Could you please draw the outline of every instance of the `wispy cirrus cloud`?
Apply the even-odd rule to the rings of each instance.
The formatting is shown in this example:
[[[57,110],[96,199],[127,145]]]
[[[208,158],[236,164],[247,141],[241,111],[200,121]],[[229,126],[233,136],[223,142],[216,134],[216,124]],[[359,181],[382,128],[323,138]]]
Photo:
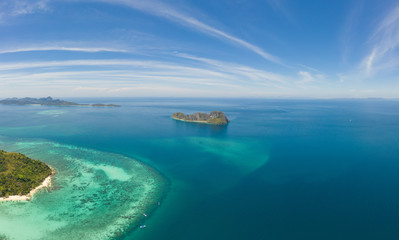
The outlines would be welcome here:
[[[289,77],[257,69],[242,65],[225,62],[183,54],[179,54],[178,57],[194,60],[198,62],[206,63],[205,67],[194,64],[158,61],[144,60],[103,59],[101,60],[71,60],[53,61],[4,63],[0,65],[0,74],[16,72],[35,72],[34,69],[40,69],[41,78],[50,72],[52,77],[56,71],[58,75],[68,75],[61,69],[66,69],[84,66],[88,67],[101,68],[101,71],[96,71],[103,76],[124,77],[141,77],[148,76],[154,79],[167,78],[177,78],[182,76],[193,81],[200,79],[207,79],[208,82],[216,81],[233,82],[262,83],[270,82],[283,83],[289,79]],[[78,74],[85,73],[80,71],[72,71]],[[108,70],[113,70],[117,69],[118,72]],[[94,74],[90,71],[88,75]]]
[[[300,80],[296,82],[300,84],[306,84],[322,80],[326,79],[324,75],[320,73],[316,73],[316,74],[306,71],[299,71],[298,74],[300,76]]]
[[[360,22],[361,24],[360,18],[362,14],[364,6],[364,2],[362,1],[355,1],[352,8],[351,9],[346,18],[345,23],[341,29],[340,40],[341,43],[343,48],[342,51],[342,61],[345,65],[347,63],[351,53],[353,49],[353,44],[355,33],[357,28],[359,28]]]
[[[3,22],[9,17],[21,15],[30,14],[37,12],[41,12],[46,11],[49,9],[47,4],[51,1],[49,0],[3,0],[0,4],[0,22]]]
[[[64,51],[85,52],[92,53],[99,52],[113,52],[126,53],[130,51],[124,49],[106,48],[100,48],[80,47],[66,47],[52,46],[48,46],[46,47],[34,47],[20,48],[0,49],[0,54],[11,53],[27,52],[44,51]]]
[[[261,48],[242,39],[232,35],[215,27],[209,25],[198,19],[188,15],[167,4],[154,0],[149,0],[145,1],[139,0],[95,0],[95,1],[108,3],[111,4],[119,4],[124,5],[143,12],[167,19],[187,27],[193,30],[199,31],[226,41],[234,43],[251,51],[257,54],[263,58],[269,61],[279,64],[284,65],[281,59],[267,52]]]
[[[242,88],[249,89],[257,92],[261,89],[279,89],[290,87],[289,81],[295,83],[295,78],[265,71],[242,65],[184,54],[179,54],[175,56],[187,60],[182,62],[166,61],[111,59],[73,60],[21,62],[8,62],[0,65],[0,85],[4,88],[16,87],[49,88],[56,86],[60,89],[78,89],[78,87],[88,93],[91,87],[106,89],[102,92],[109,94],[116,93],[111,89],[124,89],[137,90],[139,86],[148,90],[152,88],[195,89],[189,92],[199,89],[198,93],[208,90],[210,95],[222,90],[226,96],[230,94],[242,94]],[[92,95],[100,94],[97,90],[92,91]],[[130,92],[126,90],[117,90],[123,92]]]
[[[302,79],[298,82],[303,83],[307,83],[312,82],[316,79],[310,74],[312,73],[305,71],[299,71],[298,74],[301,78]]]
[[[288,10],[284,2],[286,1],[282,0],[266,0],[268,3],[274,10],[275,11],[283,14],[285,18],[289,20],[291,23],[295,23],[293,16]]]
[[[188,59],[204,63],[210,67],[219,71],[231,74],[235,74],[240,76],[244,76],[245,78],[262,82],[269,81],[283,83],[289,82],[293,80],[288,76],[257,69],[243,65],[232,63],[206,58],[194,56],[187,54],[177,54],[177,56]]]
[[[399,65],[399,53],[398,49],[399,43],[399,4],[397,4],[381,21],[376,29],[371,36],[369,40],[372,44],[371,49],[368,55],[364,57],[361,63],[362,68],[364,69],[367,75],[371,75],[382,70],[389,70],[395,68]]]

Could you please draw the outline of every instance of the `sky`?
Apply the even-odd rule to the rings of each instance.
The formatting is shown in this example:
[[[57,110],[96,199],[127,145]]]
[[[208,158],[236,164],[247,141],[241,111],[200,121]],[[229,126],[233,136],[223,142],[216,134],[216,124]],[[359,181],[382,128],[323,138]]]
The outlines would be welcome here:
[[[82,0],[0,0],[0,98],[13,97],[176,97],[321,98],[399,98],[399,2],[395,0],[290,0]]]

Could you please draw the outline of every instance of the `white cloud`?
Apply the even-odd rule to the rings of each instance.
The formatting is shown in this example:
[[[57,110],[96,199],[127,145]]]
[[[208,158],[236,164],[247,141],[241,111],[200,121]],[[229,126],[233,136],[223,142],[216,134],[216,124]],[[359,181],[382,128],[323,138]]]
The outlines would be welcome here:
[[[214,83],[218,81],[229,82],[234,82],[242,84],[263,84],[268,82],[272,82],[280,84],[285,84],[293,79],[287,76],[261,70],[242,65],[219,61],[211,59],[197,57],[185,54],[178,54],[177,56],[206,64],[206,66],[201,66],[189,65],[189,63],[181,64],[173,62],[134,60],[122,60],[118,59],[108,60],[76,60],[56,61],[34,62],[3,63],[0,67],[0,71],[7,72],[19,70],[17,72],[35,72],[34,69],[41,69],[41,75],[56,72],[60,72],[65,75],[63,69],[84,66],[89,66],[101,69],[103,76],[111,75],[115,77],[129,76],[142,77],[164,78],[168,76],[175,78],[179,76],[193,80],[204,79]],[[128,75],[123,75],[125,71],[129,71]],[[110,69],[118,71],[118,75]]]
[[[366,69],[366,73],[370,73],[372,68],[374,59],[375,59],[377,51],[375,50],[377,49],[373,49],[373,50],[369,56],[367,56],[366,60],[365,58]]]
[[[341,30],[340,39],[341,43],[343,47],[342,52],[342,61],[345,65],[346,64],[350,55],[352,51],[353,45],[353,41],[354,35],[357,31],[357,30],[360,26],[360,18],[363,11],[364,3],[363,1],[355,1],[349,13],[348,14]]]
[[[207,58],[198,57],[187,54],[176,54],[180,57],[205,63],[209,66],[222,72],[238,75],[244,77],[244,79],[249,79],[254,80],[260,82],[272,81],[282,83],[288,82],[292,80],[292,79],[285,75],[270,72],[261,70],[246,66],[233,63],[225,62]]]
[[[317,73],[321,73],[321,71],[317,69],[303,64],[299,64],[299,66],[307,69]]]
[[[299,71],[298,74],[300,76],[301,80],[299,81],[297,81],[297,83],[302,84],[304,84],[313,82],[325,79],[325,76],[322,74],[313,74],[307,71]]]
[[[137,90],[138,86],[149,91],[158,85],[164,89],[168,88],[175,89],[192,89],[193,94],[197,96],[206,90],[210,92],[206,96],[214,94],[226,96],[235,92],[237,96],[243,96],[253,91],[263,89],[268,91],[279,90],[289,87],[294,78],[253,68],[247,66],[188,55],[181,54],[177,56],[186,60],[182,63],[161,61],[127,60],[114,59],[110,60],[77,60],[5,63],[0,65],[0,83],[3,88],[39,88],[43,91],[48,91],[52,88],[65,89],[73,89],[83,92],[91,92],[91,96],[102,93],[118,95],[119,92],[126,93]],[[181,96],[185,95],[179,91]]]
[[[183,25],[188,27],[194,30],[200,31],[206,34],[217,37],[221,39],[229,41],[239,45],[259,55],[263,58],[269,61],[280,64],[284,65],[281,60],[277,57],[265,51],[259,47],[244,40],[227,33],[221,30],[211,26],[195,18],[178,11],[178,10],[169,5],[160,2],[155,0],[145,0],[147,1],[139,0],[99,0],[97,1],[113,4],[122,4],[141,11],[154,15],[165,18]]]
[[[14,1],[11,1],[14,3],[13,10],[11,13],[11,15],[15,16],[19,15],[30,14],[39,11],[44,11],[48,10],[47,6],[47,2],[48,4],[49,0],[39,0],[27,1],[18,0]]]
[[[368,55],[363,58],[361,65],[364,68],[367,75],[371,75],[379,71],[384,70],[389,70],[398,67],[398,62],[397,60],[399,56],[398,52],[399,40],[399,3],[384,17],[372,35],[370,41],[372,44],[372,49]]]
[[[119,52],[123,53],[128,51],[123,49],[105,48],[100,48],[80,47],[66,47],[52,46],[48,46],[46,47],[36,47],[22,48],[6,49],[0,50],[0,54],[9,53],[27,52],[38,51],[66,51],[87,52],[92,52],[90,53],[99,52]]]
[[[301,78],[301,82],[300,80],[301,83],[306,83],[313,82],[314,80],[313,76],[308,72],[304,71],[299,71],[298,73]]]
[[[3,0],[0,4],[0,22],[2,22],[6,21],[8,17],[16,16],[35,13],[36,12],[42,12],[47,11],[49,10],[48,6],[49,0]]]
[[[125,87],[117,87],[105,84],[100,87],[80,86],[72,88],[71,89],[72,96],[83,96],[81,95],[90,96],[115,96],[116,93],[118,97],[119,96],[127,96],[144,97],[148,96],[167,97],[191,97],[196,96],[207,97],[214,96],[218,94],[218,90],[200,89],[194,89],[182,86],[174,87],[176,86],[169,86],[161,84],[137,84],[133,86]],[[236,94],[234,91],[232,94]]]

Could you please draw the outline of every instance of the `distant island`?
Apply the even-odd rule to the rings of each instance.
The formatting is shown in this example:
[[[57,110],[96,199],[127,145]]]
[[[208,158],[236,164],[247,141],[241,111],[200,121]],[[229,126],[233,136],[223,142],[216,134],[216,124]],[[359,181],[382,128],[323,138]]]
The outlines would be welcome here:
[[[82,106],[103,107],[120,107],[120,105],[110,104],[81,104],[73,102],[66,101],[58,99],[53,99],[52,97],[42,98],[33,98],[27,97],[25,98],[9,98],[2,100],[0,100],[0,104],[13,105],[35,105],[56,106]]]
[[[226,125],[229,121],[228,119],[223,112],[219,111],[212,111],[210,114],[206,113],[202,113],[198,112],[193,114],[186,114],[179,112],[174,113],[172,116],[173,119],[182,121],[191,122],[205,123],[209,124],[222,125]]]
[[[120,105],[110,104],[93,104],[90,106],[95,107],[120,107]]]
[[[37,105],[58,106],[84,106],[84,104],[80,104],[73,102],[66,101],[57,99],[53,99],[52,97],[42,98],[33,98],[27,97],[25,98],[8,98],[0,101],[1,104],[14,105]]]
[[[55,172],[46,164],[38,160],[34,160],[20,153],[11,152],[7,152],[0,150],[0,201],[19,200],[29,200],[33,194],[41,188],[50,186],[51,177]]]

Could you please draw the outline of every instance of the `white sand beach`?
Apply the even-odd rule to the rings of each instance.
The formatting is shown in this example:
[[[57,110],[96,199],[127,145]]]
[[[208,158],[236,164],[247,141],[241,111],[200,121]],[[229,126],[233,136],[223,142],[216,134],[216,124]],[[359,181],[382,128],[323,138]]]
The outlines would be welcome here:
[[[42,183],[42,184],[37,187],[29,192],[27,195],[16,195],[5,197],[7,198],[3,197],[0,198],[0,202],[5,201],[29,201],[33,196],[33,195],[41,189],[43,188],[47,188],[51,186],[51,180],[55,173],[55,171],[56,170],[52,169],[52,174],[45,179]]]

